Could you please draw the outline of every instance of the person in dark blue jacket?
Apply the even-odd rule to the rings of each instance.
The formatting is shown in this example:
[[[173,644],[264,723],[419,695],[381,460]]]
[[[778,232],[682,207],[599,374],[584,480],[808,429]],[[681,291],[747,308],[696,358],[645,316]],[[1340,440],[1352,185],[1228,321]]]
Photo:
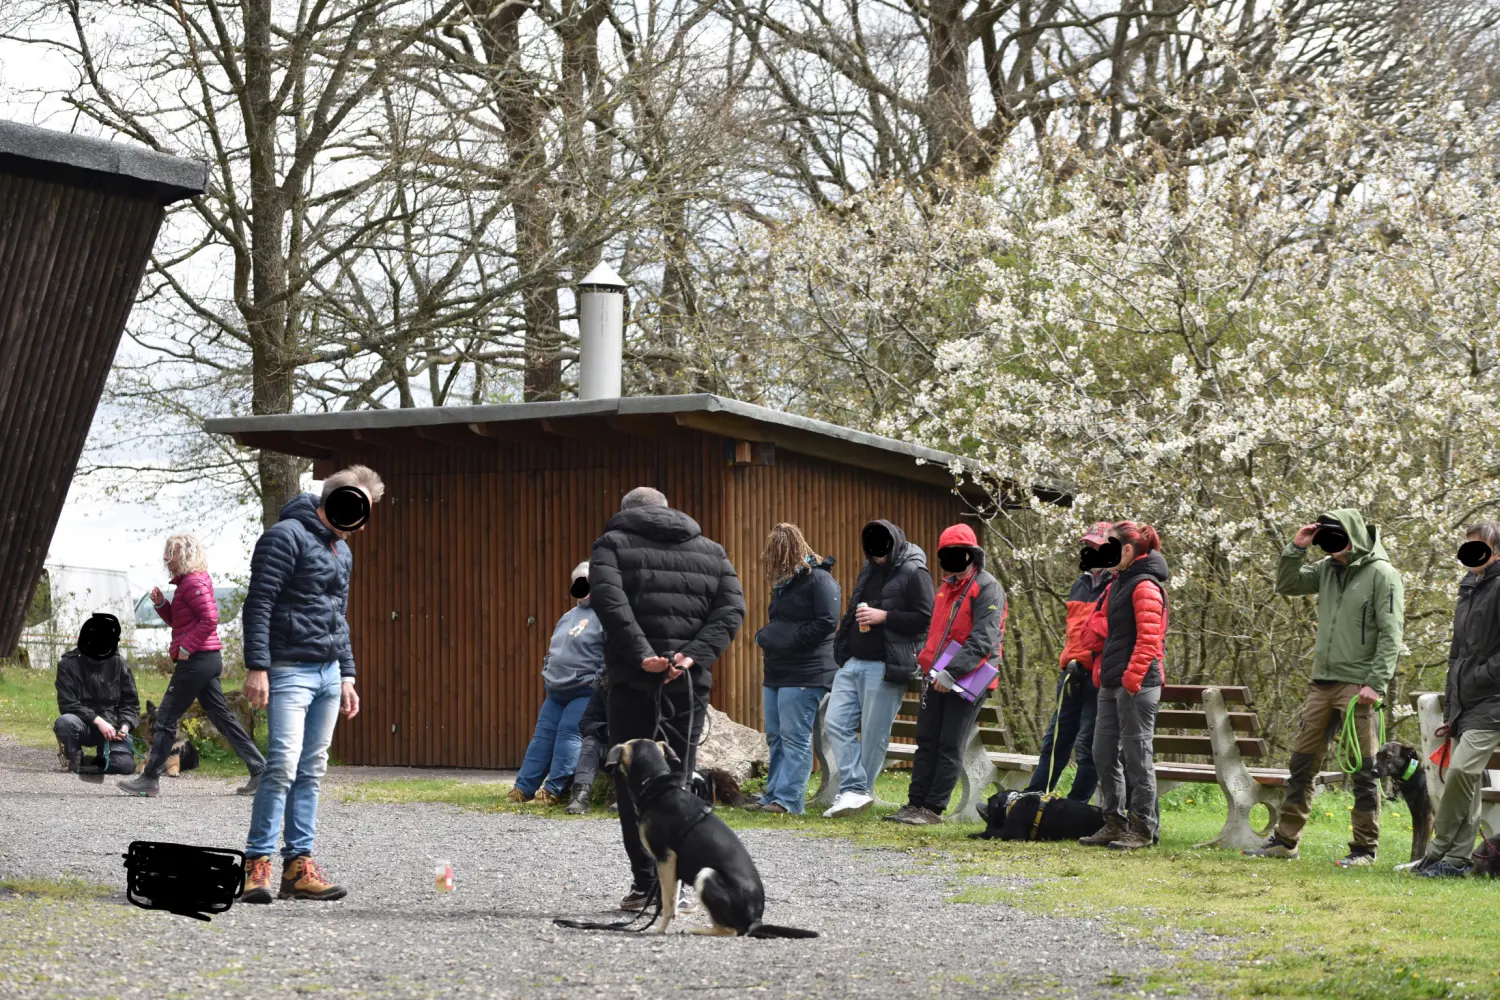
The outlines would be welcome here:
[[[770,533],[763,556],[766,578],[773,583],[768,622],[754,637],[764,656],[764,720],[770,755],[765,791],[758,803],[752,803],[747,809],[776,813],[803,814],[812,761],[812,733],[819,704],[831,686],[837,667],[834,657],[834,634],[838,626],[841,604],[841,589],[830,572],[835,560],[815,554],[796,525],[779,522]]]
[[[372,504],[380,500],[385,489],[378,475],[364,466],[352,466],[324,480],[321,498],[306,493],[293,498],[281,509],[281,519],[261,536],[252,555],[250,580],[242,609],[247,677],[243,690],[252,707],[268,709],[268,760],[255,795],[247,844],[243,903],[271,903],[271,856],[285,827],[280,897],[327,900],[343,898],[347,891],[329,880],[312,858],[318,796],[337,715],[352,717],[360,710],[346,613],[353,557],[346,539],[363,528]]]

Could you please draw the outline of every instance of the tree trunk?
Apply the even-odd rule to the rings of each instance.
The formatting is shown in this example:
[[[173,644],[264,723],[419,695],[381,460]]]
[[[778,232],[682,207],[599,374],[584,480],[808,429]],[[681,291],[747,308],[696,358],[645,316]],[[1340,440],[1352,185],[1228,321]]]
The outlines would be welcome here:
[[[983,144],[974,127],[968,72],[970,32],[964,13],[965,0],[936,0],[930,7],[930,36],[925,111],[929,169],[950,169],[965,177],[981,174],[987,162]]]

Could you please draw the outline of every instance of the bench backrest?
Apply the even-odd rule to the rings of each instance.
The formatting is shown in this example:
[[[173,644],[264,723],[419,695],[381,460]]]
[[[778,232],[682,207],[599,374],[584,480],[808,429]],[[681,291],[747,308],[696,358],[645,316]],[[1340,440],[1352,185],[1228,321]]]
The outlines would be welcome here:
[[[1241,756],[1247,759],[1261,758],[1269,755],[1269,743],[1257,735],[1261,730],[1261,722],[1253,710],[1249,688],[1241,686],[1193,685],[1164,685],[1153,744],[1156,755],[1192,756],[1212,758],[1213,754],[1207,715],[1203,707],[1202,694],[1209,687],[1218,687],[1226,704]]]

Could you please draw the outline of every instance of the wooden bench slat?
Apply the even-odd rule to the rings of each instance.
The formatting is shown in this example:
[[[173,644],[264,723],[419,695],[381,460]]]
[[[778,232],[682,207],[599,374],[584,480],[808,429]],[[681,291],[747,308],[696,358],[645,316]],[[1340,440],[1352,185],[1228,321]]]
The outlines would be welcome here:
[[[1211,739],[1207,736],[1190,736],[1158,735],[1152,740],[1156,753],[1207,756],[1211,757],[1213,753]],[[1236,740],[1240,754],[1244,757],[1258,758],[1269,754],[1269,745],[1265,739],[1241,737]]]
[[[998,706],[993,701],[988,701],[979,710],[976,717],[978,724],[982,726],[989,725],[1000,726],[1002,722]],[[897,715],[916,717],[920,706],[919,698],[906,698],[902,702]]]
[[[1199,710],[1175,709],[1162,709],[1158,712],[1157,729],[1188,729],[1205,730],[1209,728],[1206,712]],[[1233,729],[1238,732],[1257,732],[1261,729],[1258,717],[1254,712],[1229,712],[1229,718]]]
[[[1197,705],[1202,705],[1202,692],[1208,687],[1218,687],[1222,694],[1226,704],[1236,704],[1251,705],[1252,701],[1248,687],[1242,686],[1202,685],[1163,685],[1160,701],[1164,703],[1173,703],[1182,702]]]
[[[1006,731],[990,728],[978,727],[981,742],[988,746],[996,746],[1005,747],[1011,745]],[[917,739],[917,722],[898,719],[892,725],[891,736],[896,738]]]

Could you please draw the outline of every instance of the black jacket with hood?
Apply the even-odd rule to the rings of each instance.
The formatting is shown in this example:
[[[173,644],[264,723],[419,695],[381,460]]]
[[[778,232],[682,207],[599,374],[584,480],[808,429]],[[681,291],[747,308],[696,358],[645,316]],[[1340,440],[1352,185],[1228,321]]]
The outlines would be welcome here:
[[[923,549],[908,540],[899,526],[885,520],[876,520],[865,526],[878,524],[891,534],[894,544],[886,564],[882,566],[867,558],[849,595],[846,611],[835,638],[834,659],[840,667],[851,658],[877,659],[886,665],[887,681],[909,681],[919,675],[917,656],[925,642],[932,615],[934,588]],[[854,615],[860,602],[887,612],[885,623],[871,627],[867,633],[860,633]]]
[[[837,668],[834,658],[834,635],[840,615],[840,587],[830,572],[836,560],[828,557],[815,566],[804,565],[787,581],[773,590],[768,612],[768,622],[756,633],[755,640],[764,653],[764,686],[769,687],[830,687]]]
[[[666,675],[649,673],[640,668],[643,660],[676,652],[694,659],[693,684],[704,692],[712,687],[711,665],[728,649],[744,620],[746,607],[739,579],[722,546],[703,536],[699,525],[690,516],[667,506],[647,506],[622,511],[610,518],[604,534],[594,543],[589,567],[590,603],[606,630],[605,667],[610,681],[650,691],[662,683]]]
[[[1455,613],[1444,704],[1444,715],[1454,739],[1466,730],[1500,730],[1500,563],[1488,567],[1483,574],[1466,573],[1460,584]]]
[[[55,681],[59,714],[72,714],[91,725],[95,717],[101,717],[116,729],[124,723],[133,731],[139,728],[139,699],[133,674],[123,655],[117,652],[103,659],[92,658],[74,647],[60,658]]]

